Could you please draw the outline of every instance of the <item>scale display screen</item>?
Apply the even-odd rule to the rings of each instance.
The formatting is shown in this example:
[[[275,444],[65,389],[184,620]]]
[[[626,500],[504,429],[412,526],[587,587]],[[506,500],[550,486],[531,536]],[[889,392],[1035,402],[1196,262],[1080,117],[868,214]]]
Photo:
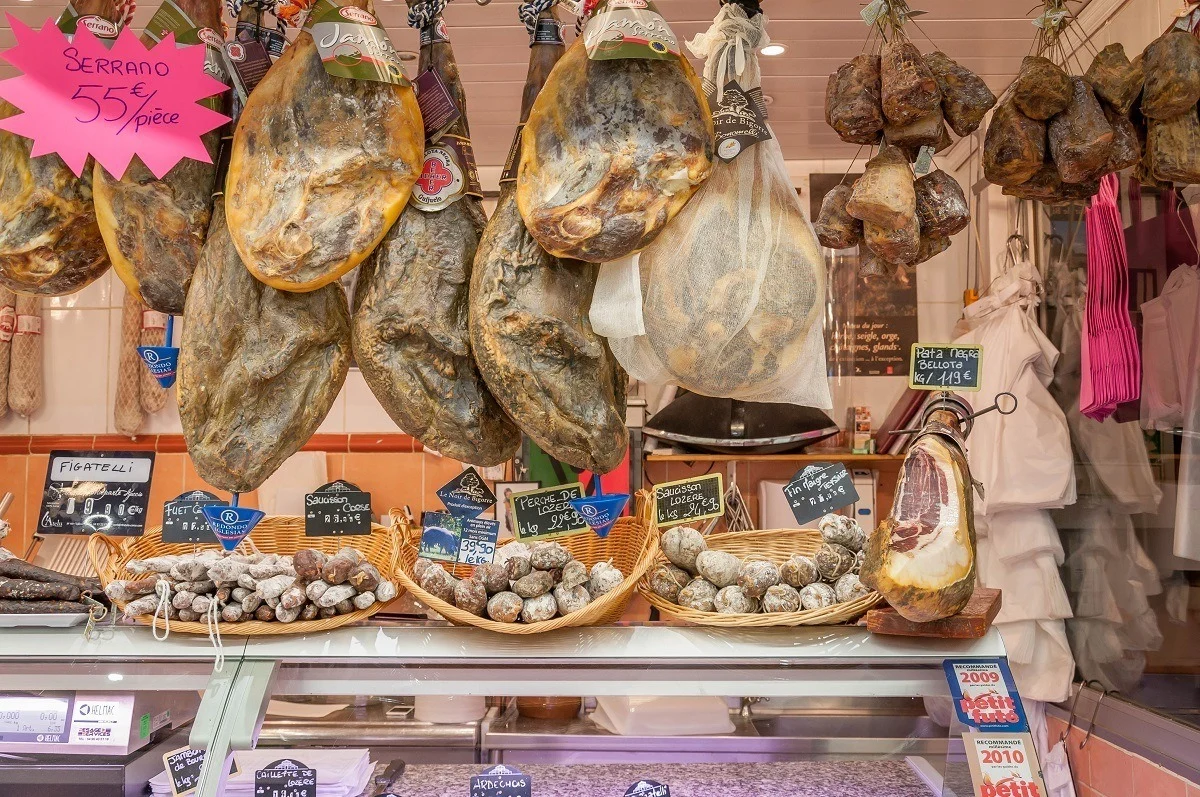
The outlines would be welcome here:
[[[0,696],[0,743],[68,743],[73,696],[8,696]]]

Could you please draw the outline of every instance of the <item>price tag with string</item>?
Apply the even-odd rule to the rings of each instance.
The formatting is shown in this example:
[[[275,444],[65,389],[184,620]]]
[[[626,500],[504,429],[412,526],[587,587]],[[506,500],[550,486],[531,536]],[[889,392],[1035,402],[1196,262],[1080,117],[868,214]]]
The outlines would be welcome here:
[[[934,148],[930,146],[921,146],[919,153],[914,169],[915,174],[919,177],[928,174],[932,168],[932,161],[934,153]]]

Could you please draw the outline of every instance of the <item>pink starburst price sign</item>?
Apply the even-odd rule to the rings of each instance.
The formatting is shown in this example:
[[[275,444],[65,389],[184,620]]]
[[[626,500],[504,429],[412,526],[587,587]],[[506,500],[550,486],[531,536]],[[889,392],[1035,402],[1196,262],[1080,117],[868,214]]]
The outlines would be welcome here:
[[[111,174],[122,177],[135,154],[159,179],[183,158],[212,162],[200,137],[229,121],[228,117],[197,103],[229,88],[204,72],[205,46],[177,47],[171,34],[149,49],[126,27],[110,50],[82,25],[71,42],[51,21],[37,31],[6,14],[18,44],[0,55],[24,74],[0,82],[0,96],[24,112],[0,121],[0,128],[33,140],[32,156],[57,153],[75,174],[81,176],[90,155]]]

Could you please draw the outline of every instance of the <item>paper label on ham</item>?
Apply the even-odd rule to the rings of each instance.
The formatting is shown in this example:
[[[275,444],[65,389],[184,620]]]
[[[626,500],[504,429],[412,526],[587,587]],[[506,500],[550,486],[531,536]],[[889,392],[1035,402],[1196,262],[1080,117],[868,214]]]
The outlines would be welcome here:
[[[588,22],[584,31],[584,40],[589,58],[593,60],[634,59],[668,59],[681,56],[677,38],[663,17],[658,12],[653,0],[601,0],[594,15]]]
[[[42,335],[42,320],[40,316],[28,315],[18,315],[16,323],[16,334],[33,335]]]
[[[422,116],[427,141],[433,141],[462,116],[453,95],[435,70],[427,70],[419,75],[414,82],[414,90]]]
[[[17,320],[15,306],[9,305],[0,308],[0,342],[10,342],[12,339],[16,330]]]
[[[723,161],[730,162],[752,145],[774,137],[766,122],[767,113],[761,87],[745,89],[736,81],[729,81],[723,88],[719,96],[714,86],[707,79],[704,86],[712,109],[717,143],[716,152]]]
[[[226,61],[222,53],[224,43],[223,36],[211,28],[199,25],[182,9],[172,0],[165,0],[145,28],[145,36],[157,43],[170,34],[174,34],[177,47],[203,43],[206,47],[204,66],[205,74],[230,85],[230,77],[226,67]],[[205,106],[217,111],[223,107],[223,100],[219,94],[199,101]]]
[[[326,72],[335,77],[374,81],[403,86],[409,85],[399,54],[390,40],[384,27],[374,15],[355,6],[341,4],[340,0],[318,0],[308,18],[306,28],[311,34],[316,45]]]
[[[413,189],[410,201],[413,206],[422,211],[431,212],[441,210],[467,195],[482,196],[469,139],[448,135],[442,137],[438,144],[426,148],[424,166],[421,175]]]
[[[109,19],[96,14],[80,15],[69,2],[66,8],[56,21],[56,25],[66,36],[69,42],[81,25],[92,33],[96,38],[109,47],[114,43],[120,31],[120,25],[118,21]]]
[[[142,329],[146,330],[155,329],[165,329],[167,324],[167,315],[158,311],[150,310],[144,310],[142,316]]]
[[[423,47],[438,43],[449,43],[450,40],[448,32],[448,28],[443,18],[438,17],[432,24],[421,29],[420,34],[420,46]]]

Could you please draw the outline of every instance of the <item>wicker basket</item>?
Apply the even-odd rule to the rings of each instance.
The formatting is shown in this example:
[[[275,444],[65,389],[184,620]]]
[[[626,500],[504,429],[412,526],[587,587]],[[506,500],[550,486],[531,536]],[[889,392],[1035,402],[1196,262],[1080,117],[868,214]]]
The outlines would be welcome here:
[[[304,518],[295,516],[268,516],[255,527],[252,534],[253,544],[264,552],[288,555],[309,547],[331,555],[344,547],[354,547],[388,579],[394,579],[400,552],[395,531],[374,523],[370,535],[306,537],[304,533]],[[114,538],[96,534],[89,537],[87,553],[104,587],[112,581],[135,577],[124,569],[130,560],[189,553],[194,550],[214,548],[219,546],[163,543],[161,539],[161,528],[154,528],[141,537]],[[288,623],[255,621],[221,622],[219,627],[222,636],[262,636],[310,633],[329,630],[367,619],[382,609],[384,604],[378,602],[367,609],[323,619]],[[206,623],[171,620],[169,627],[171,632],[208,635]],[[154,619],[148,616],[136,618],[140,623],[166,629],[162,618]],[[124,603],[114,602],[119,609],[124,609]]]
[[[399,586],[450,622],[460,626],[474,626],[496,632],[517,635],[537,634],[564,628],[612,624],[621,618],[637,586],[658,554],[658,531],[652,520],[651,503],[645,493],[638,493],[637,517],[621,517],[605,539],[591,533],[583,533],[555,540],[589,568],[597,562],[610,560],[626,577],[620,586],[580,610],[569,615],[535,623],[502,623],[464,611],[432,595],[419,587],[413,577],[413,569],[418,557],[421,530],[406,523],[397,523],[403,542],[396,574]],[[466,565],[456,565],[449,569],[457,578],[468,577],[474,568]],[[402,517],[401,513],[393,513],[393,517]]]
[[[874,592],[857,600],[820,609],[783,613],[753,614],[726,614],[693,610],[673,603],[651,591],[647,577],[638,584],[638,591],[664,615],[698,625],[739,628],[826,625],[845,623],[856,619],[881,600],[881,596]],[[780,566],[793,554],[813,557],[823,544],[819,531],[800,529],[777,529],[726,533],[709,536],[706,540],[709,549],[726,551],[739,557],[767,559]],[[654,564],[665,564],[668,560],[660,552]]]

